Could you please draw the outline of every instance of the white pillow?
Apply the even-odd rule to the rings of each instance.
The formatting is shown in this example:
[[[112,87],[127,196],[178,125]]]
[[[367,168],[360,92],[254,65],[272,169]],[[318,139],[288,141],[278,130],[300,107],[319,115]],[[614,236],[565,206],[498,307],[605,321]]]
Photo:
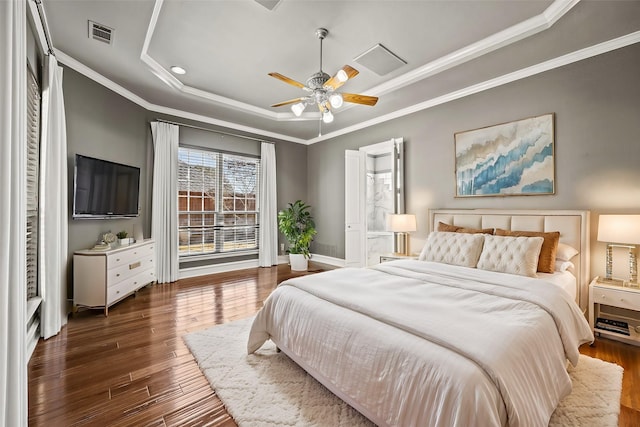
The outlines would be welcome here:
[[[496,236],[486,235],[483,249],[478,262],[477,267],[481,269],[531,277],[536,277],[539,254],[544,240],[542,237],[526,237]]]
[[[475,234],[448,232],[431,232],[420,255],[419,259],[425,261],[430,261],[475,268],[483,246],[484,238],[484,234]]]
[[[573,247],[567,244],[559,243],[556,254],[556,259],[563,261],[569,261],[580,252]]]
[[[568,271],[573,272],[575,269],[575,265],[570,261],[566,261],[556,260],[555,263],[555,271],[560,272]]]

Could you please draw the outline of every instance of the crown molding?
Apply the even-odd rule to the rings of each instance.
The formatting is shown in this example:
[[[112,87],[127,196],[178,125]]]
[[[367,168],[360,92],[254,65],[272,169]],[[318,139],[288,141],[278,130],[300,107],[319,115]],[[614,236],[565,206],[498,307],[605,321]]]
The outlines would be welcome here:
[[[278,113],[229,98],[207,91],[190,86],[184,84],[169,71],[160,65],[154,58],[149,55],[148,51],[164,1],[165,0],[156,0],[147,30],[140,57],[141,61],[148,66],[152,73],[164,83],[173,88],[185,94],[202,98],[210,102],[226,107],[274,120],[283,120],[285,117],[279,117]]]
[[[453,52],[382,84],[363,91],[368,94],[375,96],[380,96],[437,74],[545,30],[549,28],[581,0],[556,0],[542,12],[542,13]],[[150,69],[153,74],[170,87],[187,94],[205,99],[210,102],[229,108],[276,121],[303,120],[318,120],[320,114],[307,114],[297,117],[291,113],[279,113],[212,93],[208,91],[185,85],[168,70],[164,68],[154,59],[149,55],[148,51],[157,23],[164,0],[156,0],[143,45],[140,58]],[[341,112],[355,107],[352,103],[335,112],[337,116]]]
[[[548,29],[581,0],[562,1],[556,0],[542,13],[462,48],[441,57],[409,72],[370,89],[366,93],[375,96],[380,96],[422,80],[479,57]]]
[[[282,134],[242,125],[235,123],[217,119],[207,116],[192,113],[163,106],[151,103],[81,63],[65,53],[59,50],[55,49],[55,56],[64,65],[71,68],[132,102],[149,111],[167,114],[182,118],[195,120],[201,122],[271,138],[284,140],[302,144],[307,144],[306,140]]]
[[[560,56],[556,58],[528,67],[437,97],[425,101],[394,112],[307,140],[212,118],[208,116],[201,115],[154,104],[149,102],[98,73],[61,51],[55,49],[55,54],[60,62],[144,108],[150,111],[166,114],[267,137],[308,145],[327,140],[346,134],[430,108],[525,78],[573,63],[632,45],[640,42],[640,30],[632,33]]]
[[[528,67],[443,95],[385,115],[308,140],[308,145],[330,139],[407,115],[443,104],[503,85],[554,69],[635,44],[640,42],[640,30],[626,35],[566,54],[556,58]]]
[[[290,121],[294,120],[298,121],[319,120],[320,114],[304,114],[298,117],[291,113],[280,113],[269,110],[250,104],[242,102],[207,91],[184,84],[168,70],[161,66],[154,58],[149,55],[148,51],[164,1],[165,0],[156,0],[144,40],[140,56],[141,61],[146,65],[155,76],[168,86],[185,94],[201,98],[218,105],[258,116],[264,118],[277,121]]]

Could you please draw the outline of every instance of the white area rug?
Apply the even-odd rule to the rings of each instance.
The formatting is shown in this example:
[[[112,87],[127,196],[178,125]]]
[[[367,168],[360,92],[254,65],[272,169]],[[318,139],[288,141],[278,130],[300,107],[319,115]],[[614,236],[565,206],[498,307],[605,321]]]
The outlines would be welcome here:
[[[283,353],[276,353],[274,345],[270,341],[255,355],[246,355],[246,344],[252,317],[186,335],[184,339],[213,388],[224,403],[229,413],[240,427],[281,426],[306,426],[347,427],[374,426],[371,422],[330,392],[293,362]],[[573,381],[573,392],[561,402],[551,418],[550,426],[559,427],[579,426],[584,427],[617,427],[618,421],[623,369],[617,365],[581,355],[578,368],[568,368]]]

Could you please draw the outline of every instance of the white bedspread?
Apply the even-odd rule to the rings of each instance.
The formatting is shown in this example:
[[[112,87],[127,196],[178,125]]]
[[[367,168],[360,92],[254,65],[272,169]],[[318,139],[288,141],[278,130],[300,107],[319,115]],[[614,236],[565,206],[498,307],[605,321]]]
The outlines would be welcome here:
[[[378,425],[401,426],[469,426],[473,425],[546,426],[558,402],[571,391],[571,383],[565,368],[567,359],[576,365],[579,345],[594,340],[588,325],[576,304],[556,286],[536,279],[420,261],[402,260],[382,264],[370,269],[340,269],[285,281],[274,291],[256,317],[250,333],[247,351],[254,352],[269,338],[312,375]]]

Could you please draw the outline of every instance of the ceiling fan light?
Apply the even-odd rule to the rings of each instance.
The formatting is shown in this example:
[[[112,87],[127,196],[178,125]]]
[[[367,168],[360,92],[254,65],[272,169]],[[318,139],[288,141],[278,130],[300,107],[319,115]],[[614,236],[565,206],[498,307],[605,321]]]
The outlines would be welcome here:
[[[334,93],[329,96],[329,101],[332,107],[338,109],[336,108],[340,108],[343,104],[343,99],[341,95],[337,93]]]
[[[297,103],[291,106],[291,109],[294,114],[296,117],[300,117],[306,106],[304,103],[300,102],[301,103]]]
[[[329,111],[328,110],[324,112],[322,116],[322,119],[324,123],[330,123],[332,122],[334,118],[333,114]]]
[[[337,72],[336,77],[340,83],[343,83],[347,81],[349,77],[345,71],[341,69]]]

